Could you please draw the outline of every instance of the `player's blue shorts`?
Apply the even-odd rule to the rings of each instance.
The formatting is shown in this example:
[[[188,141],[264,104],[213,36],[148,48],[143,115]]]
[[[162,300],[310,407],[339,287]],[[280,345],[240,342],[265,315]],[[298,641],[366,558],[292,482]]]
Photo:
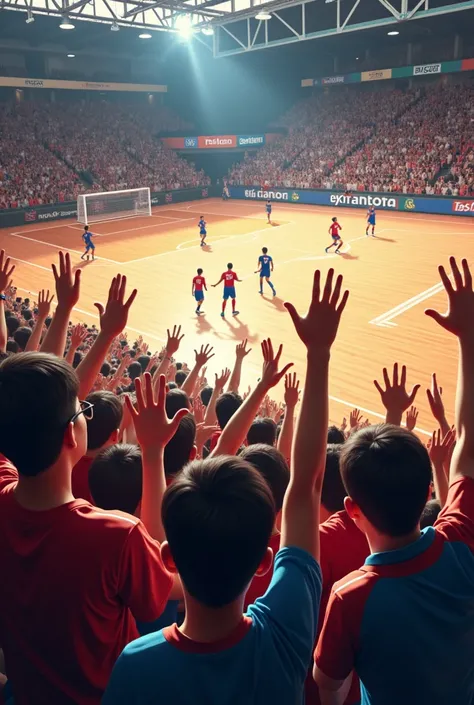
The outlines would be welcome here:
[[[335,235],[333,234],[331,235],[334,241],[340,240],[341,238],[339,234]]]
[[[263,268],[260,272],[260,278],[270,278],[271,274],[269,269]]]
[[[207,231],[205,229],[201,229],[200,231],[200,235],[202,236],[205,235],[203,236],[207,235]]]
[[[194,293],[195,299],[197,302],[205,300],[204,299],[204,292],[201,290],[196,290]]]
[[[90,250],[95,250],[95,245],[91,242],[86,244],[86,252]]]
[[[235,287],[224,287],[224,289],[223,296],[224,300],[231,299],[235,299],[236,297]]]
[[[267,214],[271,214],[272,210],[271,207],[267,207],[266,210]]]
[[[369,216],[368,219],[368,223],[371,225],[375,226],[376,222],[376,220],[375,215],[373,216]]]

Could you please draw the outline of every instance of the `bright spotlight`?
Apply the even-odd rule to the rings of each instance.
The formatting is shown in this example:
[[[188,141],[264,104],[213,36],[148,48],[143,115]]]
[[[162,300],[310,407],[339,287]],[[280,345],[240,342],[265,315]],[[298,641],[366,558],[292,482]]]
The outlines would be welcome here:
[[[75,54],[71,53],[69,53],[68,55],[67,53],[67,58],[75,58]]]
[[[392,31],[387,32],[387,35],[390,36],[395,36],[399,35],[399,31],[394,30]]]
[[[110,30],[116,32],[120,30],[119,26],[115,20],[112,24]]]
[[[214,35],[214,30],[211,25],[207,27],[205,27],[202,29],[202,33],[207,36],[211,36]]]
[[[178,32],[181,39],[186,40],[190,39],[193,33],[193,28],[191,18],[189,15],[179,15],[175,21],[175,28]]]
[[[62,30],[73,30],[75,27],[73,23],[65,16],[63,16],[61,22],[59,26]]]
[[[272,19],[272,15],[268,12],[264,10],[261,10],[255,17],[256,20],[263,21],[268,21]]]
[[[152,38],[152,35],[149,33],[144,32],[144,33],[139,34],[139,38],[142,39],[148,39]]]

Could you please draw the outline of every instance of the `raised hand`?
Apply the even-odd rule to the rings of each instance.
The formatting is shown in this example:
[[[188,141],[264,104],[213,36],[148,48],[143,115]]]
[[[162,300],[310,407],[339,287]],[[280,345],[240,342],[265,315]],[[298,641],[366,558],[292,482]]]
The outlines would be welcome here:
[[[168,418],[165,409],[166,383],[164,375],[160,375],[157,398],[154,395],[151,375],[145,372],[143,379],[135,378],[136,407],[127,395],[126,400],[127,407],[133,422],[138,442],[142,448],[164,448],[174,435],[182,418],[190,412],[186,409],[180,409],[170,421]]]
[[[420,385],[418,384],[413,387],[409,394],[406,389],[406,366],[402,365],[401,375],[399,380],[398,363],[395,363],[393,367],[393,378],[391,382],[386,368],[383,368],[383,373],[385,388],[384,390],[378,381],[374,379],[374,384],[380,394],[382,402],[387,411],[386,421],[395,425],[400,425],[403,412],[407,410],[413,403]]]
[[[334,269],[329,269],[322,294],[321,293],[321,273],[318,269],[314,274],[312,297],[308,312],[305,317],[300,317],[292,303],[284,304],[290,315],[298,335],[309,351],[318,350],[329,351],[337,333],[341,315],[346,305],[349,295],[349,291],[345,290],[341,297],[343,278],[341,274],[337,276],[335,285],[333,286]]]
[[[70,346],[75,350],[77,349],[88,335],[88,330],[81,324],[76,324],[72,329]]]
[[[225,368],[220,375],[215,374],[215,389],[219,389],[221,393],[228,381],[230,377],[231,372],[229,368]]]
[[[251,351],[251,349],[246,349],[246,347],[248,343],[247,339],[246,339],[236,346],[236,356],[237,360],[243,360]]]
[[[4,294],[12,285],[12,276],[15,269],[15,265],[10,266],[11,262],[10,258],[5,256],[5,251],[2,249],[0,252],[0,293]]]
[[[287,407],[294,409],[299,400],[300,393],[299,388],[299,380],[297,380],[296,373],[290,373],[285,375],[285,386],[284,401]]]
[[[434,319],[441,327],[459,337],[474,339],[473,315],[474,311],[474,294],[472,284],[472,276],[466,259],[461,260],[462,274],[456,260],[453,256],[449,258],[452,274],[450,278],[441,264],[438,268],[440,276],[448,297],[448,310],[444,315],[433,309],[426,309],[425,314]],[[454,279],[454,284],[450,281]]]
[[[362,422],[362,415],[359,409],[356,408],[351,411],[349,419],[350,430],[357,430],[359,426]]]
[[[430,445],[429,446],[429,453],[431,461],[434,466],[444,466],[451,455],[456,441],[456,435],[454,429],[450,429],[444,436],[439,428],[438,430],[433,432]]]
[[[137,289],[134,289],[125,302],[126,276],[118,274],[113,279],[110,286],[107,303],[105,308],[101,303],[94,303],[99,312],[101,333],[111,338],[113,338],[121,333],[127,324],[128,316],[130,308],[137,295]]]
[[[193,404],[193,411],[192,411],[195,421],[197,425],[202,424],[204,421],[205,413],[206,409],[200,397],[199,396],[194,399]]]
[[[213,347],[206,344],[206,346],[202,345],[200,351],[195,350],[195,360],[197,366],[202,367],[207,364],[207,363],[214,355],[213,351]]]
[[[412,406],[408,411],[406,415],[406,428],[411,431],[415,429],[418,416],[418,411],[416,407]]]
[[[278,369],[283,347],[281,344],[275,356],[272,343],[270,337],[262,342],[261,347],[264,360],[261,380],[260,383],[264,388],[269,389],[277,385],[287,372],[293,365],[293,363],[289,363],[281,370]]]
[[[431,389],[426,389],[427,396],[431,411],[435,419],[438,423],[445,436],[449,429],[449,425],[446,416],[442,395],[443,390],[442,387],[438,386],[436,373],[432,373]]]
[[[172,334],[168,328],[167,331],[167,341],[165,349],[165,356],[172,357],[178,350],[181,342],[184,337],[184,334],[181,334],[181,326],[175,326],[174,324]]]
[[[56,293],[58,304],[58,309],[66,309],[71,310],[78,303],[80,292],[80,286],[81,270],[77,269],[73,277],[72,267],[69,253],[59,252],[59,272],[55,264],[52,264],[52,269],[55,280]]]
[[[45,291],[43,288],[39,293],[37,306],[38,310],[38,317],[41,319],[46,319],[49,315],[51,307],[51,304],[54,299],[54,295],[50,294],[49,290]]]

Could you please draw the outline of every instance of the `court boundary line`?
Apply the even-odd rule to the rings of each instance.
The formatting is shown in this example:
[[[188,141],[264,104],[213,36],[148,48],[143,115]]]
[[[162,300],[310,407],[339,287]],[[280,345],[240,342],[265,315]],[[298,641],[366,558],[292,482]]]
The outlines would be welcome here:
[[[395,318],[428,299],[444,290],[444,286],[442,282],[438,282],[438,283],[401,303],[384,313],[369,321],[368,323],[382,327],[395,327],[398,325],[392,321]]]
[[[21,235],[17,233],[7,233],[7,235],[17,238],[56,248],[57,249],[63,251],[74,253],[82,256],[84,253],[80,251],[47,242]],[[119,265],[123,263],[103,257],[97,257],[97,261],[102,260],[110,263],[115,265]]]

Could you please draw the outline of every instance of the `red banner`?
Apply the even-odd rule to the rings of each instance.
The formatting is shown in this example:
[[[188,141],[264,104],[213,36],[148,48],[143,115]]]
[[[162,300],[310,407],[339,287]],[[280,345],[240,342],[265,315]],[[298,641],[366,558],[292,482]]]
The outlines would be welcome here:
[[[461,70],[463,71],[470,70],[474,70],[474,58],[470,58],[472,59],[468,59],[462,60],[461,65]]]
[[[235,148],[237,144],[237,139],[236,135],[222,135],[218,136],[198,136],[198,149],[218,149]]]

